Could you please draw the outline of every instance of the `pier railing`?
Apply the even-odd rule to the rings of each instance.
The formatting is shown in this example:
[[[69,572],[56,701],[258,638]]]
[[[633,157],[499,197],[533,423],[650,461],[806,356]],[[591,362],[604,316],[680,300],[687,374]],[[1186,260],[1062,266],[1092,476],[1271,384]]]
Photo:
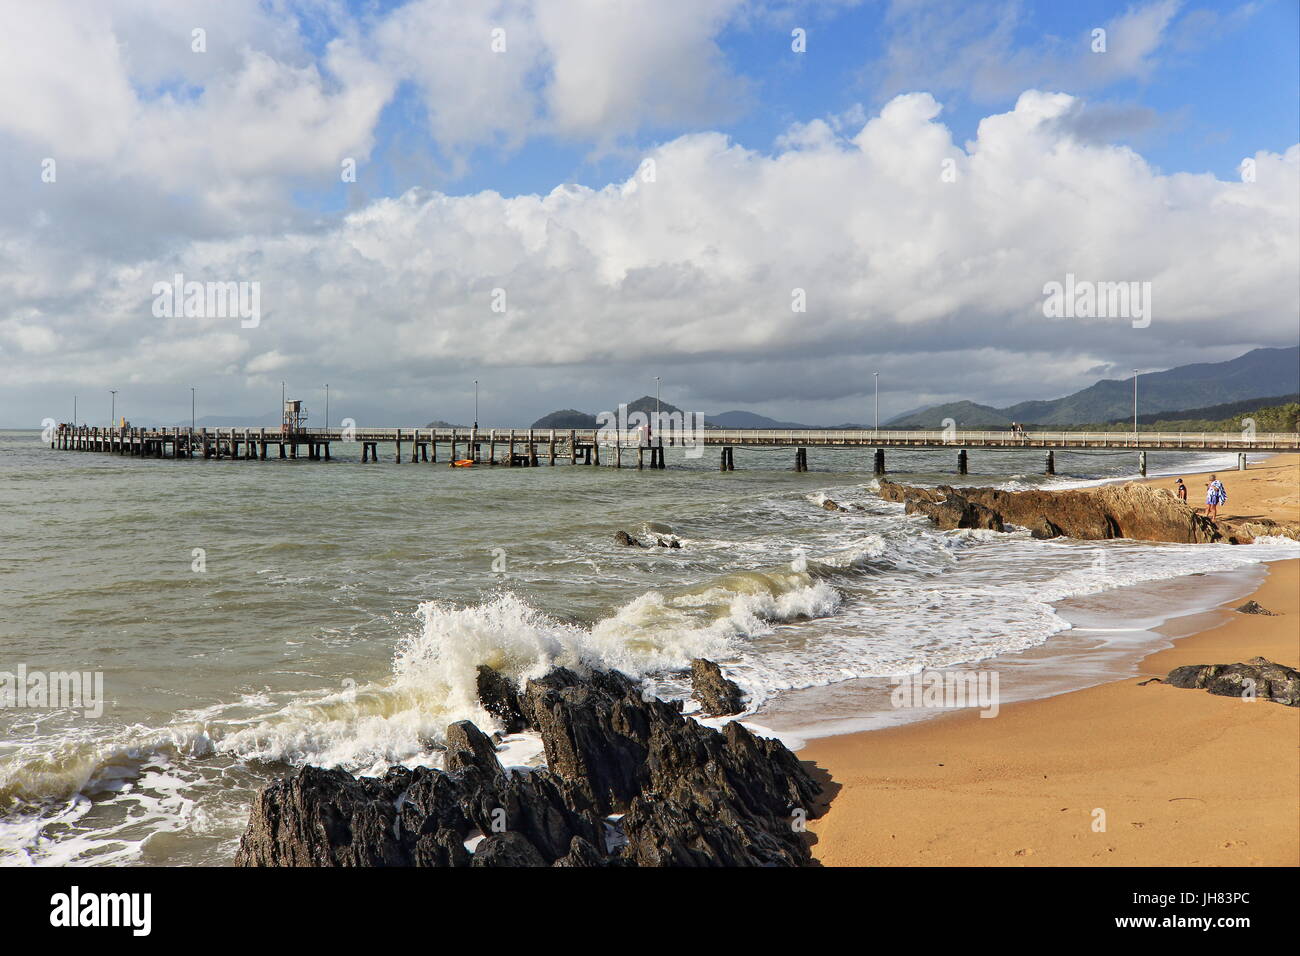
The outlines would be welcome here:
[[[598,445],[605,447],[691,446],[810,447],[976,447],[1123,450],[1300,451],[1300,433],[1098,432],[1038,430],[1021,433],[999,430],[926,430],[716,429],[651,432],[645,429],[622,431],[607,429],[549,429],[386,427],[306,428],[287,435],[278,427],[242,427],[126,429],[60,425],[58,435],[73,438],[78,448],[93,444],[127,445],[139,442],[197,444],[205,439],[282,442],[456,443],[473,442]]]
[[[1093,432],[1038,430],[1018,434],[1007,431],[889,430],[703,429],[698,431],[649,433],[641,428],[622,432],[610,429],[408,428],[358,426],[354,429],[314,428],[304,432],[317,440],[394,442],[413,440],[447,442],[454,440],[548,442],[553,434],[557,441],[597,442],[603,446],[635,447],[647,444],[748,446],[945,447],[1068,448],[1257,451],[1300,451],[1300,433],[1286,433],[1126,432]]]

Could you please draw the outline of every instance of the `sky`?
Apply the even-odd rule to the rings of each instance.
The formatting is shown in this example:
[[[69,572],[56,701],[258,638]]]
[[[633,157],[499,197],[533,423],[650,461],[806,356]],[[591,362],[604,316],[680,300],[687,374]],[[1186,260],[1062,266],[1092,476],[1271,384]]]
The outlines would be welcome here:
[[[283,386],[322,425],[327,382],[331,416],[379,426],[472,420],[476,379],[482,425],[522,426],[559,407],[599,412],[648,393],[705,414],[739,408],[810,424],[871,421],[877,372],[882,417],[958,398],[994,405],[1061,396],[1095,381],[1300,342],[1300,5],[1294,0],[1153,0],[1131,3],[1006,0],[49,0],[0,3],[0,426],[34,427],[51,417],[107,425],[111,409],[137,422],[188,423],[193,388],[199,416],[274,418]],[[1065,281],[1138,283],[1146,315],[1047,315],[1045,290]],[[241,300],[208,299],[211,288],[243,292]]]

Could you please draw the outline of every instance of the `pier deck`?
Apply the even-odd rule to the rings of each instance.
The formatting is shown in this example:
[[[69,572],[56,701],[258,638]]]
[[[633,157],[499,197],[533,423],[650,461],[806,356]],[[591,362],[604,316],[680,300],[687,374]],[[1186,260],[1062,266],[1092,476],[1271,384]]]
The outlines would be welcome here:
[[[664,468],[664,448],[676,446],[720,446],[722,470],[734,470],[734,447],[795,447],[795,469],[807,470],[807,449],[817,447],[876,448],[875,473],[883,473],[885,448],[957,449],[959,473],[966,473],[966,448],[1040,449],[1047,452],[1046,471],[1054,471],[1053,451],[1065,450],[1137,451],[1145,474],[1145,451],[1228,452],[1239,454],[1239,466],[1244,466],[1244,453],[1300,451],[1300,433],[1202,433],[1035,431],[1017,434],[1009,431],[955,431],[706,429],[686,434],[647,435],[644,430],[623,431],[586,429],[501,429],[365,427],[303,429],[291,432],[278,428],[112,428],[60,425],[51,433],[50,448],[161,458],[206,458],[265,461],[267,457],[329,461],[333,444],[361,445],[363,462],[379,461],[379,445],[391,447],[392,461],[437,462],[439,445],[446,449],[448,463],[462,456],[478,463],[517,466],[555,465],[556,460],[599,465],[602,449],[610,463],[622,468],[624,452],[636,452],[636,467]]]

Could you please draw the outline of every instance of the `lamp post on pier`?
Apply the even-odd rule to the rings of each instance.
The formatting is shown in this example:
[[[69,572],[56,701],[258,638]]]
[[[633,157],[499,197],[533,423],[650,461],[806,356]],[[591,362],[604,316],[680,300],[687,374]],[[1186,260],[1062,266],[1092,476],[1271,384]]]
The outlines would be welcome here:
[[[655,427],[660,423],[661,419],[660,387],[661,381],[660,376],[655,376],[656,388],[656,413],[655,420],[650,430],[649,438],[653,435]]]
[[[1136,448],[1138,441],[1138,377],[1140,370],[1136,368],[1132,370],[1134,374],[1133,385],[1133,424],[1134,444]]]

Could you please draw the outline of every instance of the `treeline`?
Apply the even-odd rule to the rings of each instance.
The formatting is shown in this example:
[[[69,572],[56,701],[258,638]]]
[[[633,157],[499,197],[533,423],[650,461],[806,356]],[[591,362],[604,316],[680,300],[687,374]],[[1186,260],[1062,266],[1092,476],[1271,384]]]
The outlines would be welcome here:
[[[1241,414],[1216,419],[1198,418],[1157,418],[1153,421],[1154,416],[1140,416],[1138,430],[1156,432],[1236,432],[1246,429],[1245,419],[1252,419],[1256,433],[1294,433],[1300,431],[1300,402],[1293,401],[1281,405],[1243,410]],[[1115,421],[1105,423],[1067,426],[1037,426],[1043,431],[1132,432],[1133,424],[1131,419],[1127,422]],[[1188,413],[1173,413],[1183,415]]]

